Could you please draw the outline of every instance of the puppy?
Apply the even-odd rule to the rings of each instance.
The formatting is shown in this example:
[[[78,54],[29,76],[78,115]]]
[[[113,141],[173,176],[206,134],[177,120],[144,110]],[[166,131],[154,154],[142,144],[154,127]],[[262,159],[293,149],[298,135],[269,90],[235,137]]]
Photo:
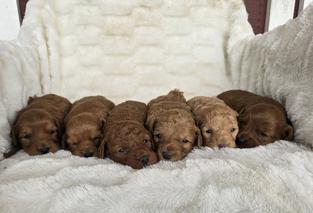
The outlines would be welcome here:
[[[150,131],[154,136],[154,140],[157,146],[157,152],[160,159],[175,161],[180,160],[187,156],[187,154],[191,152],[192,148],[196,145],[200,146],[202,142],[201,134],[195,123],[190,107],[186,103],[183,93],[177,90],[172,90],[167,95],[158,97],[150,101],[148,105],[148,111],[146,125]]]
[[[71,151],[73,155],[84,157],[90,157],[97,156],[97,150],[102,140],[103,140],[107,116],[114,106],[114,103],[102,96],[88,96],[90,97],[85,97],[73,103],[69,113],[68,114],[65,119],[65,133],[63,137],[62,144],[63,148],[67,149]]]
[[[200,96],[190,99],[187,103],[191,108],[194,114],[197,125],[200,129],[204,145],[213,148],[217,147],[220,148],[229,147],[233,148],[237,146],[236,145],[235,140],[238,133],[237,112],[233,110],[229,107],[221,100],[214,97],[209,97]]]
[[[108,118],[106,134],[105,139],[102,143],[99,149],[99,157],[104,158],[105,152],[109,158],[119,163],[130,166],[135,169],[139,169],[157,162],[157,156],[153,149],[154,149],[154,143],[149,131],[145,129],[144,124],[146,117],[147,106],[143,103],[134,101],[127,101],[118,105],[113,109]]]
[[[22,148],[25,152],[31,155],[45,154],[49,152],[56,152],[60,148],[63,126],[63,120],[70,108],[71,104],[67,99],[53,94],[49,94],[41,97],[30,97],[27,106],[19,112],[14,123],[13,124],[11,130],[11,135],[14,148],[6,157],[8,157],[16,152],[17,150]]]
[[[255,147],[259,145],[264,145],[275,142],[277,140],[283,139],[286,140],[292,140],[294,131],[292,126],[289,122],[284,109],[283,106],[276,101],[270,98],[261,96],[251,93],[247,91],[237,90],[230,90],[218,95],[218,98],[222,99],[224,102],[239,113],[238,121],[239,123],[239,131],[236,142],[238,147],[245,148]]]

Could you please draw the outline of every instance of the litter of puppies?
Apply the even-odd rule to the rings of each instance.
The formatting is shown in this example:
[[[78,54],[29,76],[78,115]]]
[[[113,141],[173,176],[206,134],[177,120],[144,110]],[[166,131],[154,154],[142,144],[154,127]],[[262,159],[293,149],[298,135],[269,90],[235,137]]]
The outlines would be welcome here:
[[[287,117],[284,107],[276,101],[267,97],[260,96],[247,91],[237,90],[232,90],[224,92],[215,97],[208,97],[202,96],[194,97],[187,101],[182,92],[177,89],[153,99],[147,105],[141,102],[129,100],[117,105],[103,96],[91,96],[85,97],[71,104],[67,99],[54,94],[50,94],[39,97],[30,97],[27,105],[18,112],[15,120],[11,127],[12,151],[4,156],[9,157],[21,149],[30,155],[39,155],[64,149],[68,150],[74,155],[82,157],[90,157],[109,158],[118,163],[130,166],[135,169],[140,169],[156,163],[160,160],[178,161],[183,159],[195,148],[206,146],[212,148],[250,148],[271,143],[281,139],[292,140],[294,131],[292,125]]]

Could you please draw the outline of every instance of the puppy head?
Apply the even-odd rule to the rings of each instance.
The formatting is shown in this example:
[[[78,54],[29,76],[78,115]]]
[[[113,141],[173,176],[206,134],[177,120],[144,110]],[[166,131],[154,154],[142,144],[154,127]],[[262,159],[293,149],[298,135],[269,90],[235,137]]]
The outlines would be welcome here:
[[[22,148],[24,151],[30,155],[34,155],[45,154],[49,152],[56,152],[59,148],[59,144],[61,133],[60,121],[55,118],[49,113],[44,110],[38,109],[31,109],[20,113],[12,127],[11,134],[13,145],[16,147]]]
[[[234,148],[236,147],[236,137],[238,133],[237,112],[236,112],[227,106],[219,104],[217,104],[210,107],[206,107],[198,111],[199,114],[196,116],[197,124],[201,131],[204,145],[213,148],[217,147],[218,148],[223,148],[227,147]]]
[[[84,157],[91,157],[99,155],[97,151],[100,144],[103,139],[105,126],[105,120],[100,118],[94,114],[88,113],[83,113],[69,119],[66,124],[66,130],[63,139],[62,144],[63,148],[66,148],[71,151],[73,155]]]
[[[192,150],[195,145],[202,146],[202,139],[201,134],[199,130],[196,126],[194,121],[192,117],[189,113],[184,113],[176,111],[161,117],[155,120],[153,130],[154,140],[156,144],[157,148],[157,152],[160,159],[164,160],[168,160],[175,161],[180,160],[187,156]]]
[[[261,104],[256,104],[243,109],[239,114],[238,123],[239,121],[239,128],[240,130],[236,140],[237,146],[241,148],[245,148],[256,147],[256,146],[269,144],[281,139],[288,140],[292,140],[293,136],[293,127],[287,123],[287,119],[283,111],[276,106],[271,104],[263,103],[259,103]]]
[[[146,166],[153,164],[157,162],[157,156],[153,149],[154,149],[154,143],[150,134],[144,127],[138,123],[134,123],[126,122],[127,123],[117,125],[107,131],[106,141],[107,147],[107,154],[110,158],[116,162],[126,165],[130,166],[135,169],[140,169]]]

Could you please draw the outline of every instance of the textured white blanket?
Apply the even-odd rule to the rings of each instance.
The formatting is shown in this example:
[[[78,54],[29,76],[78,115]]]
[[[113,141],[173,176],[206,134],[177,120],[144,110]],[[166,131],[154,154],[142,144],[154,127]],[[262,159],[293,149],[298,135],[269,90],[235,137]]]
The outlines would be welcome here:
[[[54,92],[60,93],[73,100],[84,95],[103,94],[117,103],[126,99],[148,100],[173,88],[177,87],[185,91],[188,98],[194,95],[215,95],[223,90],[233,87],[247,89],[272,97],[284,104],[296,129],[296,141],[313,145],[313,69],[313,5],[309,6],[302,16],[262,36],[253,36],[242,1],[238,0],[81,0],[31,0],[28,6],[26,18],[18,38],[15,42],[0,42],[0,160],[3,152],[9,149],[9,138],[10,124],[14,118],[15,112],[23,106],[30,95]],[[161,162],[148,168],[138,171],[115,163],[109,160],[78,158],[65,151],[30,158],[22,151],[11,158],[0,162],[0,212],[183,212],[313,212],[313,155],[311,150],[296,143],[284,141],[253,149],[196,150],[183,161],[175,163]]]
[[[0,212],[27,212],[38,213],[49,212],[53,213],[64,212],[82,213],[91,212],[220,212],[308,212],[312,212],[313,206],[313,166],[312,162],[313,152],[290,142],[277,142],[270,145],[253,149],[232,149],[214,150],[210,149],[196,150],[183,161],[175,163],[164,161],[150,167],[140,170],[136,170],[117,164],[112,161],[92,158],[86,159],[72,156],[69,152],[60,151],[55,154],[34,157],[30,157],[23,153],[19,153],[11,159],[4,160],[1,164],[0,185]]]

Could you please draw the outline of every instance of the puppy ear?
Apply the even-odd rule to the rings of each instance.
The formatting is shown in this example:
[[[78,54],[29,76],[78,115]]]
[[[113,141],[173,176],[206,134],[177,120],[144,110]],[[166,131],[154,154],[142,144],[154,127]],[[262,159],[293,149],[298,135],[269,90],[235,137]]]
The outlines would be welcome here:
[[[151,116],[147,119],[145,126],[146,124],[147,129],[153,134],[156,123],[158,122],[157,119]]]
[[[203,141],[201,132],[199,128],[196,128],[197,143],[197,146],[200,147],[203,145]]]
[[[12,124],[14,125],[11,127],[10,137],[11,136],[13,146],[15,147],[19,147],[18,137],[16,129],[16,125]]]
[[[156,151],[156,145],[154,140],[152,138],[151,144],[152,150],[155,151]]]
[[[19,149],[20,148],[18,148],[14,146],[15,147],[11,147],[13,148],[8,152],[3,154],[4,158],[8,158],[15,154]]]
[[[291,141],[292,139],[293,141],[294,135],[294,130],[292,126],[291,125],[287,125],[284,130],[283,137],[283,139]]]
[[[55,117],[54,117],[53,121],[57,128],[57,132],[58,136],[57,135],[59,142],[59,144],[64,150],[63,145],[63,135],[65,130],[64,126],[60,120]]]
[[[11,138],[12,146],[11,150],[7,153],[4,153],[4,158],[8,158],[13,155],[20,149],[21,149],[18,139],[18,136],[16,131],[16,127],[15,122],[11,128],[10,134]]]
[[[238,113],[238,117],[239,116],[245,113],[246,112],[246,108],[242,108]]]
[[[105,158],[106,152],[106,138],[104,138],[101,143],[99,147],[98,148],[98,158]]]
[[[19,118],[22,111],[23,110],[16,112],[16,116],[15,120],[11,126],[11,129],[10,134],[12,146],[13,146],[11,151],[5,155],[6,158],[14,154],[20,149],[21,149],[21,144],[19,143],[17,127],[17,123]]]
[[[66,141],[67,141],[66,135],[64,133],[61,140],[61,148],[65,150],[69,149],[68,148],[68,145]]]
[[[102,131],[102,133],[104,133],[106,128],[106,119],[105,118],[101,118],[100,121],[100,127]]]
[[[202,128],[201,127],[203,123],[202,119],[198,117],[195,117],[195,121],[198,128]]]
[[[151,137],[151,134],[149,134],[151,139],[151,147],[153,151],[156,151],[156,144],[152,135]]]

